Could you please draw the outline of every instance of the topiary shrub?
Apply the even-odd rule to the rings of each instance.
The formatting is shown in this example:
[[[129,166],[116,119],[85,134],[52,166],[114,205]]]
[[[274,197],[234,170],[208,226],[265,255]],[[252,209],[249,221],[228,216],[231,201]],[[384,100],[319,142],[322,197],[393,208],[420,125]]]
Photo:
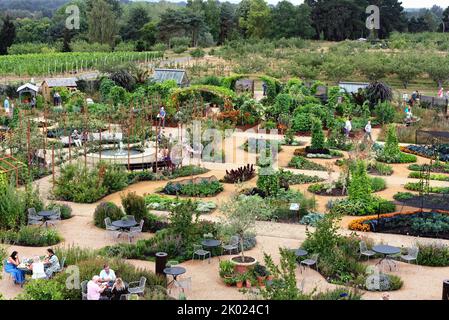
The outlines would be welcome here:
[[[94,215],[94,222],[95,226],[105,229],[104,219],[108,217],[113,221],[119,220],[123,218],[124,214],[121,208],[118,207],[118,206],[111,202],[103,202],[98,205],[95,210]]]
[[[324,149],[325,147],[325,137],[323,131],[322,121],[316,118],[313,118],[312,123],[312,134],[311,149],[310,151],[316,150],[320,151]]]

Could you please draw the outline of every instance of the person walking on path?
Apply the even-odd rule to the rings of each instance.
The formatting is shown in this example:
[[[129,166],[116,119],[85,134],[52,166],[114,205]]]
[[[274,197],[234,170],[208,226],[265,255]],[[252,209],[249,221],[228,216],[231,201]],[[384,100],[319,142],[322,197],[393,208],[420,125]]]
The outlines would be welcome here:
[[[4,108],[6,114],[9,114],[10,104],[9,97],[6,97],[3,104]]]
[[[368,122],[365,127],[365,136],[364,138],[365,140],[369,138],[369,140],[372,142],[373,141],[372,136],[372,130],[371,121],[368,121]]]
[[[158,115],[159,121],[159,125],[163,127],[165,130],[165,124],[166,112],[164,107],[162,105],[161,107]]]
[[[352,130],[352,124],[351,120],[352,120],[350,116],[347,120],[346,119],[344,130],[345,128],[345,134],[346,138],[349,138],[350,134]]]

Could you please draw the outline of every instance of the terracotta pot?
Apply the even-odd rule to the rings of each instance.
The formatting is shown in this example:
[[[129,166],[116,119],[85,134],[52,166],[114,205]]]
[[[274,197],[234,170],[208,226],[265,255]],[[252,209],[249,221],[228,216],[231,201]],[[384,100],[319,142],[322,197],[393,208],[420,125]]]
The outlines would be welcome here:
[[[271,275],[270,275],[265,278],[269,281],[273,280],[274,277]]]
[[[242,288],[243,286],[243,281],[238,281],[236,284],[237,288]]]
[[[261,287],[265,285],[264,280],[265,282],[266,277],[264,276],[265,277],[261,276],[258,276],[257,278],[259,286],[261,286]]]
[[[249,262],[242,262],[238,261],[238,258],[240,258],[240,256],[236,256],[230,259],[230,261],[235,264],[235,269],[236,273],[241,274],[247,273],[246,272],[249,267],[250,267],[254,266],[257,262],[257,260],[251,257],[246,257],[244,258],[252,260]],[[236,260],[237,258],[237,262]]]
[[[246,286],[247,288],[251,288],[251,281],[250,280],[246,280]]]

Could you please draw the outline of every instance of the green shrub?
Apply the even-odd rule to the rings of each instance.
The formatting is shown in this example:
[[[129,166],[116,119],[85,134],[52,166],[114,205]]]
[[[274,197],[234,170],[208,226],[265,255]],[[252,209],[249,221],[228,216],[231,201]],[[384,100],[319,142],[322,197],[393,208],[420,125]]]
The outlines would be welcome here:
[[[188,47],[186,46],[177,46],[173,48],[173,52],[177,54],[179,54],[183,53],[188,50]]]
[[[378,123],[382,125],[391,123],[395,120],[396,112],[393,106],[388,102],[383,102],[378,104],[377,104],[375,108],[374,109],[374,113],[377,119]]]
[[[377,162],[371,163],[368,166],[368,171],[371,173],[378,174],[382,176],[388,176],[393,174],[393,170],[392,166],[389,165],[384,163],[379,162],[375,161]]]
[[[147,216],[148,211],[146,206],[144,197],[138,195],[134,192],[130,192],[123,196],[121,196],[121,202],[123,207],[126,214],[127,215],[131,215],[135,217],[136,221],[139,221]]]
[[[382,199],[374,197],[368,201],[358,201],[356,200],[352,201],[348,199],[339,200],[333,201],[329,201],[328,206],[331,213],[339,215],[361,216],[382,213],[388,213],[395,212],[396,206],[392,202]]]
[[[449,181],[449,176],[442,174],[430,174],[430,180],[445,181]],[[413,171],[415,172],[411,172],[408,177],[411,178],[417,179],[421,179],[425,174],[423,176],[421,172]]]
[[[325,145],[325,139],[323,131],[322,124],[321,120],[314,118],[312,122],[312,134],[311,149],[314,150],[320,150],[324,149]]]
[[[428,192],[432,193],[445,194],[449,194],[449,187],[439,187],[429,186],[427,187],[423,186],[420,182],[412,183],[414,182],[409,182],[404,185],[404,188],[411,191],[414,191],[426,193]]]
[[[415,194],[408,192],[397,192],[393,197],[395,200],[400,201],[406,201],[415,198],[416,196]]]
[[[96,208],[94,214],[94,222],[95,226],[99,227],[104,229],[106,227],[104,221],[105,218],[109,217],[112,221],[116,221],[122,219],[124,216],[122,209],[118,207],[118,206],[111,202],[101,202]]]
[[[223,191],[223,186],[220,182],[216,181],[207,181],[203,180],[202,182],[196,183],[190,182],[185,184],[181,184],[174,182],[170,182],[165,186],[164,191],[166,194],[173,195],[181,195],[193,197],[195,196],[202,197],[206,197],[213,196]]]
[[[13,244],[18,245],[36,247],[51,246],[56,244],[63,240],[56,230],[47,228],[40,228],[32,226],[25,226],[16,231],[12,230],[4,231],[0,231],[0,242]]]
[[[356,167],[351,170],[351,177],[348,190],[349,200],[353,201],[368,202],[371,200],[372,194],[372,189],[369,176],[368,177],[366,166],[364,161],[359,160],[356,164]]]
[[[372,177],[374,178],[370,178],[372,192],[378,192],[386,189],[387,187],[385,180],[381,178],[377,177]]]
[[[16,298],[19,300],[36,300],[40,301],[45,300],[64,300],[64,293],[63,295],[64,288],[64,284],[54,281],[50,281],[46,279],[37,279],[27,283],[24,287],[24,292]]]
[[[418,252],[417,264],[425,266],[442,267],[449,266],[449,248],[447,245],[435,243],[431,244],[426,244],[418,243],[419,253]]]

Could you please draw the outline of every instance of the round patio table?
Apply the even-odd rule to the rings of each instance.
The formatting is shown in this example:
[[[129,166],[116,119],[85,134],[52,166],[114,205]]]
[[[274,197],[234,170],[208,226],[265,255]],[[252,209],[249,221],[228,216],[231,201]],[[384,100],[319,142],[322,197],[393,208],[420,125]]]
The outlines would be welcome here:
[[[113,221],[112,224],[113,226],[121,229],[124,230],[131,229],[129,228],[136,226],[138,223],[136,221],[130,220],[116,220],[118,221]]]
[[[213,248],[218,247],[221,245],[221,241],[220,240],[210,239],[206,239],[201,242],[202,246],[209,248]]]
[[[37,213],[37,215],[42,217],[43,219],[43,223],[40,225],[43,226],[45,224],[46,227],[48,227],[48,222],[50,219],[50,217],[55,215],[55,212],[53,211],[41,211]]]
[[[164,269],[163,271],[167,276],[169,275],[173,277],[173,280],[167,284],[167,288],[168,287],[176,281],[177,281],[177,277],[185,273],[186,273],[186,269],[182,267],[176,266],[174,267],[169,267]]]
[[[375,252],[383,255],[383,257],[376,265],[376,266],[380,264],[384,261],[388,262],[389,267],[391,272],[391,269],[392,271],[391,264],[397,265],[390,259],[390,255],[395,255],[401,253],[401,249],[400,248],[388,245],[376,245],[371,249]]]
[[[292,250],[295,252],[296,257],[303,257],[307,255],[308,253],[308,251],[303,249],[296,249]]]

